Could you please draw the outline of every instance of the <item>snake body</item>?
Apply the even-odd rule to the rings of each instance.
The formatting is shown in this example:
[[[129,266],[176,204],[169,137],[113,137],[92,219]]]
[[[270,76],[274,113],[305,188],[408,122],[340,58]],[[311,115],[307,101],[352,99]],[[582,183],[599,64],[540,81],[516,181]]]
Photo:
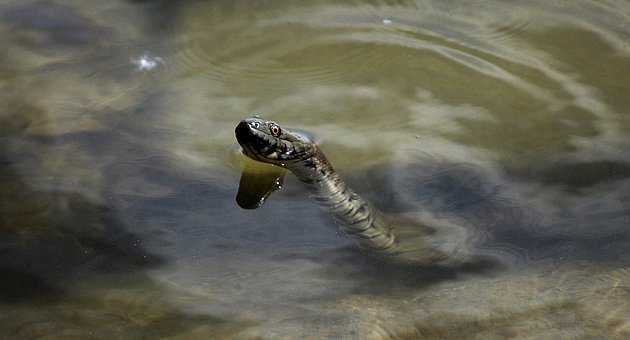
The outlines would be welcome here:
[[[310,139],[297,132],[282,128],[274,122],[255,118],[250,118],[242,121],[238,124],[235,130],[236,137],[246,156],[254,160],[283,167],[292,172],[299,180],[305,184],[311,193],[312,198],[323,208],[330,213],[342,232],[354,239],[359,247],[385,253],[395,253],[398,243],[392,229],[383,219],[378,211],[351,189],[346,184],[333,168],[321,149]]]

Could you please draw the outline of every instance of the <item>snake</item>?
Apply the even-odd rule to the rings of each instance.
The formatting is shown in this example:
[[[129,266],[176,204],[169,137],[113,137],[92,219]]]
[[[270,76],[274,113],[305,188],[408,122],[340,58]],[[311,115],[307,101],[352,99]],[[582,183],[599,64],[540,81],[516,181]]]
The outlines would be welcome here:
[[[399,251],[398,247],[399,243],[393,227],[386,222],[380,212],[347,185],[336,171],[319,146],[311,137],[297,131],[282,127],[275,122],[254,117],[241,120],[235,128],[235,135],[244,155],[256,161],[273,165],[286,169],[296,176],[298,180],[305,184],[315,202],[330,214],[343,233],[354,240],[360,248],[384,254],[395,254]]]

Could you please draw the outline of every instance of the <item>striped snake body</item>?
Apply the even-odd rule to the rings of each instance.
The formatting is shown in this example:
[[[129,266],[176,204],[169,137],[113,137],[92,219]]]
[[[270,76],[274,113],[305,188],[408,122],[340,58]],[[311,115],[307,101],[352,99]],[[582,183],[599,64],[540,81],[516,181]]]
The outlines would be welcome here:
[[[274,122],[255,118],[250,118],[242,121],[238,124],[235,130],[236,137],[246,156],[254,160],[282,167],[290,171],[302,182],[307,186],[314,200],[324,209],[329,212],[338,225],[341,231],[354,239],[361,248],[372,250],[389,254],[397,252],[397,240],[392,229],[383,219],[378,211],[352,190],[348,186],[336,172],[321,150],[312,140],[297,132],[282,128]]]

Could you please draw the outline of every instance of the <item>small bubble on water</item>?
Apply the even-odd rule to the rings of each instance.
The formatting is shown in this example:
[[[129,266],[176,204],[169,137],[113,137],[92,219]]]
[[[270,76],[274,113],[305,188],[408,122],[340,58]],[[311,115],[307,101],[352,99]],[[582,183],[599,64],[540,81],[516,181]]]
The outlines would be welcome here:
[[[146,53],[131,61],[136,67],[138,71],[150,71],[154,69],[159,66],[164,64],[164,60],[160,57],[156,56],[154,57]]]

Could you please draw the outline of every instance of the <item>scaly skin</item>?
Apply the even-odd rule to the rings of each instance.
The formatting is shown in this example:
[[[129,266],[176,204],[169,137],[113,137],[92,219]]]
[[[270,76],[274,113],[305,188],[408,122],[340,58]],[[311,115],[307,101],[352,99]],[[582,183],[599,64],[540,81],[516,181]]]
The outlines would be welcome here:
[[[354,239],[361,248],[373,250],[390,254],[398,252],[397,247],[398,243],[391,227],[384,222],[379,213],[357,194],[351,190],[336,172],[319,147],[311,140],[295,132],[281,128],[276,123],[256,118],[250,118],[242,121],[238,124],[235,131],[237,140],[242,147],[245,155],[255,160],[280,166],[289,170],[301,181],[306,184],[316,202],[331,214],[343,232]]]

